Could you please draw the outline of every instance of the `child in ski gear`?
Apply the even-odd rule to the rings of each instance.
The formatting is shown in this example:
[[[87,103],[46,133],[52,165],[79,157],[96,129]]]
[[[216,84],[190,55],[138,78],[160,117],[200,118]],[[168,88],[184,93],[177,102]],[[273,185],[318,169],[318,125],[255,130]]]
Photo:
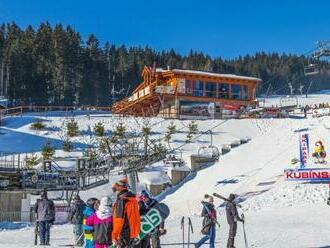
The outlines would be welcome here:
[[[93,227],[88,225],[87,224],[86,222],[88,217],[92,216],[95,211],[96,211],[95,209],[98,199],[96,198],[91,198],[87,200],[85,210],[84,208],[83,215],[84,215],[83,220],[83,227],[85,243],[84,244],[84,248],[94,248],[93,233]]]
[[[160,248],[160,236],[166,234],[165,224],[164,220],[159,226],[152,231],[150,235],[151,241],[151,247],[154,248]],[[144,189],[141,193],[141,196],[145,206],[147,212],[158,204],[158,201],[151,197],[149,193],[145,190]]]
[[[318,141],[315,143],[314,152],[312,155],[312,157],[315,157],[319,163],[323,163],[324,161],[325,156],[326,158],[326,154],[324,146],[322,142],[323,141]]]
[[[73,231],[75,239],[75,245],[78,246],[82,246],[83,244],[83,220],[84,216],[83,212],[86,206],[86,205],[79,195],[76,195],[73,199],[73,204],[71,208],[70,209],[68,219],[73,225]]]
[[[237,222],[239,221],[243,222],[243,220],[239,217],[236,205],[234,202],[235,198],[235,196],[234,194],[230,194],[228,199],[230,200],[226,203],[226,210],[227,222],[229,225],[229,235],[227,243],[227,248],[234,248],[234,244],[235,238],[237,231]]]
[[[131,245],[138,236],[140,231],[140,217],[138,203],[136,199],[136,195],[128,190],[128,186],[127,179],[122,179],[113,185],[113,190],[117,197],[116,201],[113,207],[113,224],[112,241],[116,247],[127,247]]]
[[[40,245],[49,245],[50,239],[50,228],[53,223],[55,220],[55,208],[54,203],[53,201],[48,199],[46,190],[41,193],[41,199],[38,199],[34,206],[34,212],[36,217],[36,221],[38,226],[40,242]]]
[[[210,248],[214,248],[215,246],[216,229],[216,225],[217,221],[216,220],[217,216],[216,215],[216,211],[214,205],[214,200],[212,196],[206,195],[205,196],[205,201],[201,202],[203,203],[203,207],[201,215],[203,217],[202,229],[201,231],[204,236],[195,244],[195,247],[200,247],[208,240],[210,240]]]
[[[95,247],[96,248],[109,248],[109,247],[112,243],[112,227],[113,223],[112,216],[112,211],[111,204],[112,206],[112,201],[110,197],[103,197],[100,202],[100,204],[96,212],[91,215],[91,216],[87,218],[86,223],[89,226],[93,227],[93,239]]]

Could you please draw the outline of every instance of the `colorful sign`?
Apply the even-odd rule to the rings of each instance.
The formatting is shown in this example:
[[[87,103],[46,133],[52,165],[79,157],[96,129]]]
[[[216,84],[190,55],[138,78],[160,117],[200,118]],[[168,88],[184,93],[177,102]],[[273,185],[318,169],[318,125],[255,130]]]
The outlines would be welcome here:
[[[302,134],[300,137],[299,143],[300,145],[300,161],[301,163],[300,168],[305,168],[308,162],[309,154],[309,138],[308,134]]]
[[[284,175],[286,180],[289,181],[301,181],[320,182],[330,182],[330,168],[310,168],[306,169],[288,169],[284,171]]]
[[[202,118],[214,118],[215,104],[211,102],[202,102],[184,101],[180,101],[180,113],[181,117],[190,116]]]

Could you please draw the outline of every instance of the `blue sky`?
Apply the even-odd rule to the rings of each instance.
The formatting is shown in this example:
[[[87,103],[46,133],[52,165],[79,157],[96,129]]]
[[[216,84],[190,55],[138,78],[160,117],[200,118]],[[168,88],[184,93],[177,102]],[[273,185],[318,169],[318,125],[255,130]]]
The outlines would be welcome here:
[[[117,45],[148,45],[157,50],[173,48],[182,54],[186,54],[190,49],[204,52],[214,57],[232,58],[240,55],[253,54],[257,51],[273,52],[283,52],[301,54],[313,48],[316,41],[330,39],[330,0],[324,0],[286,0],[229,0],[225,1],[219,0],[168,0],[164,1],[154,0],[117,0],[4,0],[0,0],[0,22],[9,22],[14,21],[23,28],[30,24],[36,27],[40,22],[48,20],[52,25],[59,22],[72,25],[85,38],[92,32],[100,39],[101,43],[108,41]]]

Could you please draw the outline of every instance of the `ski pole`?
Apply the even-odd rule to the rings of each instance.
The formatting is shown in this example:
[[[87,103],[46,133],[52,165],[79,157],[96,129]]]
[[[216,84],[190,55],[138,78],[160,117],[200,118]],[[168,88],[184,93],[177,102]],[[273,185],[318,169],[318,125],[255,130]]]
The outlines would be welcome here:
[[[192,222],[190,216],[188,219],[188,247],[190,247],[190,232],[193,233],[193,227]]]
[[[245,225],[245,217],[243,213],[242,213],[241,217],[243,226],[243,232],[245,244],[245,248],[248,248],[248,243],[246,234]]]
[[[184,228],[184,217],[185,219],[184,215],[181,220],[181,224],[182,234],[182,247],[184,247],[185,242],[185,238],[184,231],[185,233]]]

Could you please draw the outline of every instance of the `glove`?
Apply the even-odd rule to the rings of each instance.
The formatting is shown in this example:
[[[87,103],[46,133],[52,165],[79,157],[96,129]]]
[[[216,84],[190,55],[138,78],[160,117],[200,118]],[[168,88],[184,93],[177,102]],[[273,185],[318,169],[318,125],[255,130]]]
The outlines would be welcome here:
[[[244,223],[245,222],[245,218],[244,214],[241,214],[241,216],[240,221]]]

